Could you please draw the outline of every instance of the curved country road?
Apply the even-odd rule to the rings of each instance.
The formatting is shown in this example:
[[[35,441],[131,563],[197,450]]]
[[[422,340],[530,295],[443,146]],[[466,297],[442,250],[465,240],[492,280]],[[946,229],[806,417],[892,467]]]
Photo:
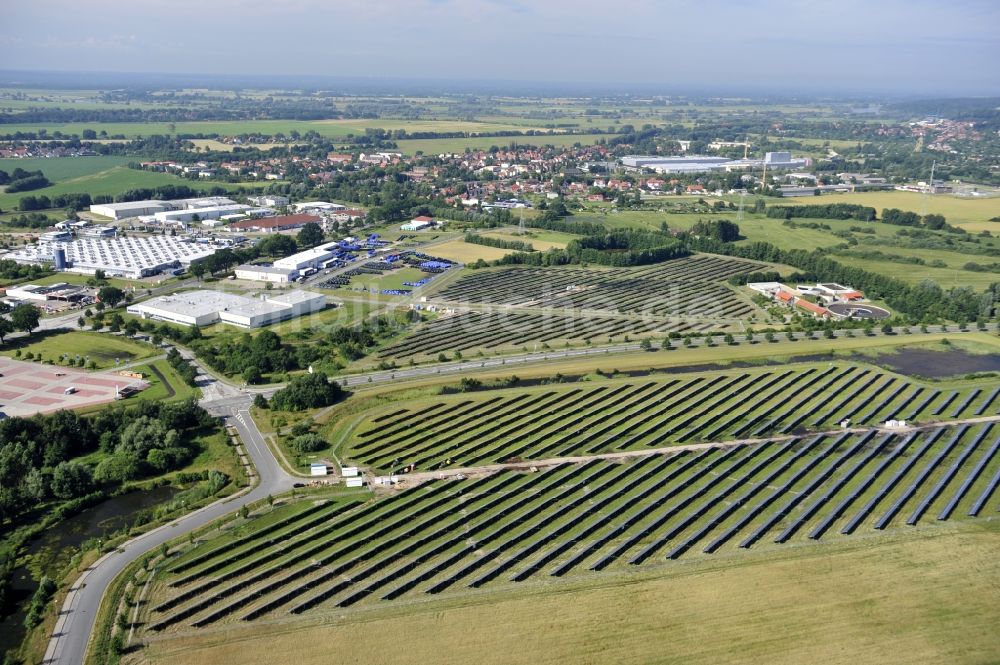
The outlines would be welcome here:
[[[69,665],[83,665],[101,601],[113,580],[130,564],[149,551],[160,545],[236,510],[241,506],[290,489],[296,479],[281,468],[270,451],[262,435],[249,415],[250,397],[229,396],[201,402],[208,411],[225,419],[225,424],[236,428],[257,471],[261,482],[251,491],[225,498],[131,540],[102,557],[83,573],[71,587],[61,610],[43,662],[48,664]],[[215,395],[226,392],[224,385],[216,385],[210,393]],[[212,378],[201,376],[202,381],[212,382]]]

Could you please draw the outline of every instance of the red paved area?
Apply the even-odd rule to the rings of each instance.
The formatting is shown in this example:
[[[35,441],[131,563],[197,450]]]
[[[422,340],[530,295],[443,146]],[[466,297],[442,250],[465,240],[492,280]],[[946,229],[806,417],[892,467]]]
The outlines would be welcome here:
[[[70,409],[113,401],[117,390],[132,385],[146,385],[143,381],[122,376],[113,371],[94,373],[77,369],[19,361],[0,356],[0,412],[9,416],[25,416],[62,409]],[[71,394],[64,394],[69,386],[77,389]]]

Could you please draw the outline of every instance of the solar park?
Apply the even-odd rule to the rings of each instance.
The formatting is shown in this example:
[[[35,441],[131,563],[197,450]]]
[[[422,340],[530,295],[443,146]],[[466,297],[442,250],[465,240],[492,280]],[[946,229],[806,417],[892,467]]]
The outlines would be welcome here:
[[[603,269],[587,267],[512,267],[474,272],[444,287],[434,298],[450,302],[471,302],[524,307],[560,308],[568,310],[631,312],[661,317],[668,316],[734,320],[749,316],[755,307],[721,282],[732,276],[762,270],[766,265],[744,260],[703,255],[634,268]]]
[[[565,315],[518,311],[506,312],[468,312],[435,319],[426,323],[413,333],[380,351],[379,358],[403,358],[435,355],[441,352],[464,351],[477,348],[490,349],[519,349],[527,345],[566,342],[593,342],[653,335],[662,336],[667,333],[707,332],[717,327],[709,322],[602,316],[576,317]]]
[[[351,431],[341,455],[348,461],[381,472],[411,466],[416,470],[479,466],[509,462],[647,450],[673,445],[716,441],[751,440],[833,430],[846,419],[854,426],[877,425],[891,419],[926,422],[996,414],[1000,406],[999,391],[975,385],[943,390],[866,364],[835,362],[794,364],[732,371],[654,375],[647,377],[571,383],[460,394],[410,402],[390,414],[372,412]]]
[[[437,316],[378,352],[379,359],[426,359],[442,353],[475,350],[502,353],[539,345],[595,343],[676,334],[714,332],[732,328],[736,322],[759,312],[751,302],[723,282],[733,276],[763,269],[767,265],[731,258],[700,254],[693,257],[638,268],[536,267],[514,267],[477,271],[464,276],[428,296],[430,302],[446,307],[458,304],[460,311]],[[473,306],[480,309],[464,309],[460,306]]]
[[[321,429],[337,462],[402,484],[370,493],[312,493],[210,530],[193,543],[180,543],[155,571],[138,614],[139,638],[151,645],[187,644],[231,631],[290,630],[329,623],[334,631],[346,617],[398,616],[415,608],[469,607],[490,598],[531,597],[563,588],[603,588],[634,577],[663,575],[686,566],[731,565],[801,550],[835,549],[988,525],[1000,508],[1000,389],[991,375],[932,381],[889,370],[859,356],[816,356],[731,367],[708,366],[666,367],[552,376],[536,373],[505,387],[479,386],[464,393],[454,378],[430,378],[426,387],[388,388],[328,421]],[[769,266],[706,254],[638,268],[568,267],[503,267],[472,271],[431,290],[430,301],[458,311],[430,319],[379,351],[380,359],[425,358],[458,351],[502,351],[534,346],[726,330],[760,310],[724,280]]]
[[[259,529],[221,534],[173,559],[154,581],[144,619],[148,635],[314,614],[338,613],[350,608],[474,593],[478,589],[509,589],[561,579],[584,579],[692,559],[850,539],[881,532],[929,527],[945,521],[982,520],[996,513],[1000,478],[1000,430],[992,423],[934,427],[907,432],[850,431],[767,439],[754,445],[713,444],[689,450],[660,450],[624,458],[556,463],[532,472],[527,465],[477,477],[434,479],[376,501],[363,502],[347,498],[292,503],[276,510]]]

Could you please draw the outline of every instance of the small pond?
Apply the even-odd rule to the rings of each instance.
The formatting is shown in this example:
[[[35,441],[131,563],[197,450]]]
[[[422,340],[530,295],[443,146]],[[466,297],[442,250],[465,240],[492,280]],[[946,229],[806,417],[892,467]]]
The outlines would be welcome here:
[[[115,497],[89,508],[46,530],[28,544],[26,554],[35,558],[38,566],[53,573],[66,564],[77,551],[81,544],[93,538],[102,538],[132,523],[140,512],[152,509],[170,500],[179,490],[171,486],[162,486],[153,489],[133,492]],[[17,606],[17,610],[0,618],[0,657],[7,650],[18,646],[24,636],[23,620],[25,615],[24,603],[34,594],[39,582],[33,578],[27,566],[20,566],[12,572],[10,592],[12,603],[8,608]]]

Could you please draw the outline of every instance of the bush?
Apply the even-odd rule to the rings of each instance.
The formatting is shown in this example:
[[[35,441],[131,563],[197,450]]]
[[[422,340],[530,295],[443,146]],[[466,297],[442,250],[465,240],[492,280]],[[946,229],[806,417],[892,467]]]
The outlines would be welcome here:
[[[334,403],[341,398],[343,392],[338,383],[331,383],[327,375],[321,372],[306,374],[293,378],[286,387],[276,392],[271,400],[271,406],[277,410],[297,411],[312,408],[327,406]]]
[[[328,445],[326,441],[318,435],[313,433],[296,436],[291,442],[291,448],[297,453],[302,454],[314,452],[326,448]]]
[[[46,576],[43,576],[38,587],[33,595],[29,609],[24,619],[24,626],[30,630],[41,623],[48,602],[57,589],[56,583]]]

